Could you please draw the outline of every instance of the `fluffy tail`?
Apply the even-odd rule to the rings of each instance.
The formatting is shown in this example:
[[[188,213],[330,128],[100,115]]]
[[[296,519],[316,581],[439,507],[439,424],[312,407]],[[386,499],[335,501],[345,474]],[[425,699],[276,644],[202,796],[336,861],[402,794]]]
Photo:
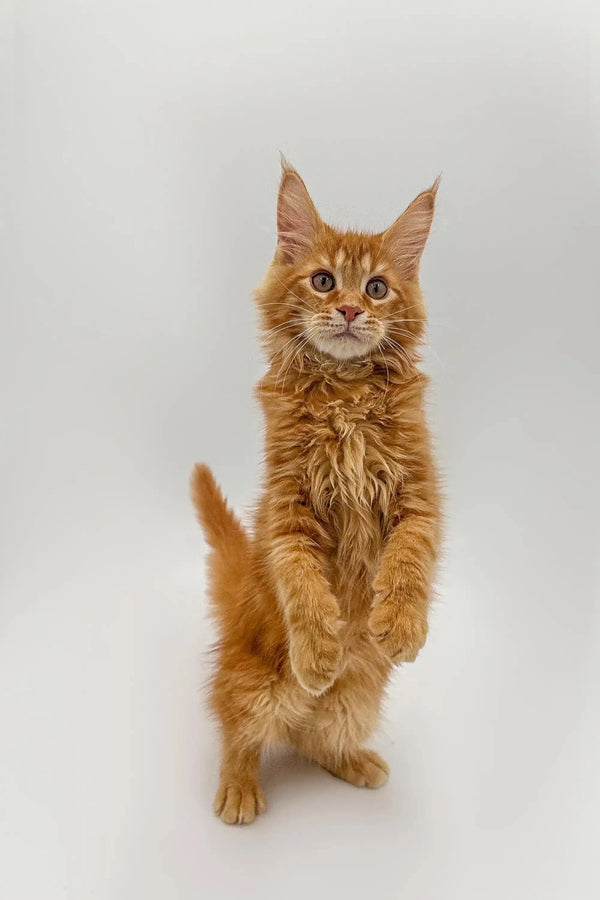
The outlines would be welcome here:
[[[243,595],[241,588],[250,568],[248,536],[239,520],[228,506],[209,468],[205,465],[197,464],[194,468],[191,478],[191,495],[199,520],[212,551],[209,560],[210,569],[212,577],[211,596],[217,615],[222,621],[231,615],[236,620]]]

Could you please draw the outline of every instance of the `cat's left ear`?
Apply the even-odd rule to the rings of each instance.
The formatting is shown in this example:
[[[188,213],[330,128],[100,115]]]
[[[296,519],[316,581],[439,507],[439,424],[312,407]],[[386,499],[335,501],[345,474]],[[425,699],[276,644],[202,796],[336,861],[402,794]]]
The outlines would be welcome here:
[[[282,176],[279,190],[277,208],[277,228],[278,234],[277,255],[285,264],[294,264],[310,251],[317,233],[322,223],[320,217],[300,176],[282,155]]]
[[[391,256],[400,277],[405,280],[413,280],[418,276],[419,264],[430,230],[433,218],[436,195],[440,181],[439,176],[431,187],[417,196],[392,226],[383,233],[383,242]]]

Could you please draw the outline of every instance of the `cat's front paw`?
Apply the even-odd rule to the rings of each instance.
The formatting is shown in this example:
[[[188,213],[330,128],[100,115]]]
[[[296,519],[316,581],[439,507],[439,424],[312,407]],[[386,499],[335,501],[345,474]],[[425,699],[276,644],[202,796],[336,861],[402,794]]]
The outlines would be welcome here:
[[[289,653],[292,672],[302,687],[313,696],[319,696],[333,684],[342,656],[342,648],[337,636],[337,628],[335,622],[327,623],[309,624],[300,628],[296,627],[289,635]]]
[[[414,661],[425,642],[428,630],[426,613],[417,607],[401,603],[393,594],[384,599],[377,601],[370,615],[368,625],[371,635],[392,662],[397,663]]]

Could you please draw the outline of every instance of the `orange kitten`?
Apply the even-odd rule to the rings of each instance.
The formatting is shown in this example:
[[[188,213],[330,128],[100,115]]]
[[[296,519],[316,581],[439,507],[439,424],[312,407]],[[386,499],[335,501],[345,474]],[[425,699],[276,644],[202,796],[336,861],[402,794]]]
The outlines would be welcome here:
[[[217,667],[211,687],[212,706],[222,725],[223,757],[214,811],[227,823],[251,822],[266,807],[258,770],[262,746],[284,740],[337,776],[359,786],[378,787],[388,779],[388,764],[364,745],[376,726],[382,696],[393,664],[414,660],[426,640],[429,599],[440,537],[438,484],[424,412],[425,377],[416,370],[426,311],[418,281],[419,264],[432,221],[437,184],[420,194],[388,230],[376,235],[337,231],[322,221],[299,175],[284,161],[277,208],[278,246],[264,281],[256,293],[270,369],[256,388],[266,419],[266,472],[252,530],[249,534],[227,506],[207,466],[195,466],[191,492],[210,547],[211,596],[220,631]]]

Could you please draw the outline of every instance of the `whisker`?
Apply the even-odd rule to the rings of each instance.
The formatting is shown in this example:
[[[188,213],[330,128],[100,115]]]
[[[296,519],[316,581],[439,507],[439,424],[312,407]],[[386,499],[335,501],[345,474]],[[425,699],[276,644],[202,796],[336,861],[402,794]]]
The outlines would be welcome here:
[[[412,339],[414,340],[415,336],[414,334],[404,329],[399,329],[401,328],[396,327],[393,332],[395,334],[400,336],[400,337]]]
[[[281,370],[285,365],[289,357],[289,354],[293,352],[295,343],[300,341],[304,338],[305,330],[302,330],[285,343],[283,346],[275,355],[283,354],[283,359],[278,374],[277,378]]]
[[[405,311],[405,312],[418,307],[421,305],[419,304],[413,304],[407,307],[404,307],[403,311]]]
[[[295,343],[301,341],[300,336],[296,336],[294,343],[288,350],[288,351],[283,359],[275,376],[275,382],[274,387],[276,391],[284,369],[289,359],[293,358],[295,354]]]
[[[389,386],[390,378],[389,367],[385,355],[379,344],[377,349],[378,349],[381,355],[385,365],[386,369],[386,387],[384,393],[384,398],[387,393]]]
[[[278,325],[268,329],[263,329],[263,335],[272,335],[279,331],[284,329],[289,326],[297,324],[301,324],[301,319],[297,316],[286,320]]]
[[[424,322],[428,321],[424,318],[407,318],[400,316],[395,318],[389,317],[383,317],[383,321],[394,322]]]
[[[289,371],[295,360],[303,349],[309,343],[310,339],[310,335],[308,335],[296,350],[291,359],[286,367],[285,371],[282,376],[282,386],[281,391],[282,395],[285,385],[285,380]],[[305,332],[301,332],[301,336],[305,334]]]
[[[286,349],[302,336],[303,332],[298,333],[300,334],[295,335],[290,339],[278,350],[274,353],[274,357],[278,355],[283,353]],[[287,358],[287,353],[286,356]]]
[[[261,301],[258,303],[259,308],[267,307],[271,307],[273,306],[281,308],[285,302],[285,300],[269,301],[265,302]],[[301,297],[296,299],[302,299]],[[301,301],[304,302],[306,301]]]
[[[302,298],[301,298],[290,288],[276,275],[276,280],[293,296],[300,302],[304,304],[308,308],[310,309],[309,304]]]
[[[408,368],[413,370],[417,377],[421,385],[422,383],[421,375],[406,351],[400,344],[389,337],[385,336],[383,340],[394,348],[406,362]]]

